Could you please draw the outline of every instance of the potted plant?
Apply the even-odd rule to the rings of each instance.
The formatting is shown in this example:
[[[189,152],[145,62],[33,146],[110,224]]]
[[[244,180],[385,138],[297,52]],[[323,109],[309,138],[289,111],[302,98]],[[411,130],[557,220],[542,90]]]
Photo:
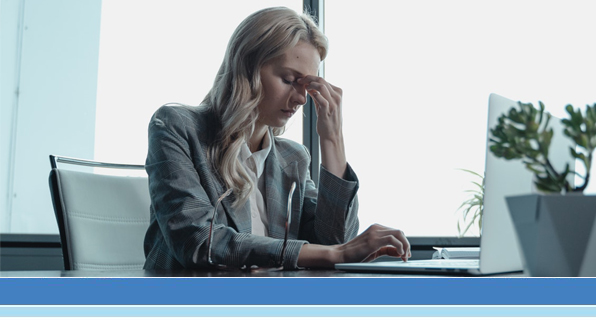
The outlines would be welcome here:
[[[474,176],[475,178],[480,179],[480,182],[472,181],[474,188],[465,191],[469,196],[459,207],[456,212],[458,212],[460,216],[457,221],[457,228],[459,237],[464,237],[468,232],[477,233],[477,235],[481,235],[482,225],[482,220],[484,197],[484,177],[481,175],[473,171],[465,169],[458,169]]]
[[[584,196],[583,192],[589,183],[593,153],[596,146],[596,104],[586,107],[585,113],[579,109],[575,110],[570,104],[566,106],[567,117],[561,120],[564,135],[573,141],[577,148],[571,147],[567,150],[550,150],[551,142],[555,132],[550,126],[551,115],[545,111],[544,103],[539,102],[539,110],[531,104],[518,102],[517,107],[513,106],[508,113],[501,115],[496,126],[490,129],[490,150],[496,157],[508,160],[521,160],[527,169],[533,172],[535,186],[539,194],[508,197],[507,202],[521,248],[525,269],[533,276],[596,276],[596,196]],[[581,175],[574,170],[573,164],[567,163],[564,168],[556,170],[549,158],[549,152],[569,152],[573,160],[579,160],[585,169],[585,174]],[[584,180],[579,186],[573,186],[573,179],[577,176]]]

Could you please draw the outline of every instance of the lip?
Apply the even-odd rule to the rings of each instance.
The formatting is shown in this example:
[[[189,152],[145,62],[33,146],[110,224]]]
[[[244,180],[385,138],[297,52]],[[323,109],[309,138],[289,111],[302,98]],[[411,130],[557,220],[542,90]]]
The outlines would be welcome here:
[[[286,116],[290,117],[294,115],[296,111],[297,110],[289,109],[283,109],[281,110]]]

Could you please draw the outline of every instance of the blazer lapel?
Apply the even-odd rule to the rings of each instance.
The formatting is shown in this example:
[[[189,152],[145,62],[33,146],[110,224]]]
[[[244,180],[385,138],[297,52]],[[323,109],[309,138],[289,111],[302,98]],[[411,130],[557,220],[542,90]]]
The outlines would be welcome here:
[[[268,229],[269,237],[278,238],[283,238],[285,234],[285,226],[287,214],[288,195],[290,191],[292,183],[296,181],[297,185],[292,200],[292,220],[297,221],[297,211],[300,207],[300,191],[298,169],[297,162],[286,163],[277,151],[275,147],[275,143],[272,143],[272,149],[266,161],[265,172],[265,186],[268,223]],[[291,229],[297,228],[294,223],[290,224]]]

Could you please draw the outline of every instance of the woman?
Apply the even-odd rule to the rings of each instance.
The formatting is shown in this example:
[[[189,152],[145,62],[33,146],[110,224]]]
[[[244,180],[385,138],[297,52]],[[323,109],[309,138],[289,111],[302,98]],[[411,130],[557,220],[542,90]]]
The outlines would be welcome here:
[[[319,65],[327,54],[327,40],[309,17],[281,7],[261,10],[246,18],[233,34],[213,86],[199,107],[165,105],[155,113],[149,125],[149,149],[146,163],[151,199],[151,223],[145,238],[146,269],[170,269],[210,267],[214,265],[233,267],[253,266],[294,268],[303,267],[333,268],[335,263],[370,260],[386,254],[407,259],[410,255],[409,243],[401,231],[376,224],[358,236],[357,199],[358,179],[346,161],[341,122],[341,89],[316,76]],[[307,170],[311,159],[304,146],[278,137],[289,119],[306,103],[307,94],[313,98],[317,111],[322,163],[318,191]],[[289,204],[288,195],[292,196],[291,215],[286,242],[286,210]],[[290,193],[294,182],[296,190]]]

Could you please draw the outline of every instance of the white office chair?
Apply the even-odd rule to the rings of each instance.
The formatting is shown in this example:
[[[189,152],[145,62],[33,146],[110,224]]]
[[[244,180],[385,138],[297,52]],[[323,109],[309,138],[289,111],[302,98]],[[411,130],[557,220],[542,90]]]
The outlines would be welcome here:
[[[147,177],[128,177],[98,174],[61,169],[57,168],[57,162],[77,165],[123,169],[144,169],[143,165],[131,165],[104,163],[50,155],[51,171],[49,179],[51,194],[60,234],[65,270],[142,270],[145,261],[143,246],[144,235],[149,225],[150,200]]]

